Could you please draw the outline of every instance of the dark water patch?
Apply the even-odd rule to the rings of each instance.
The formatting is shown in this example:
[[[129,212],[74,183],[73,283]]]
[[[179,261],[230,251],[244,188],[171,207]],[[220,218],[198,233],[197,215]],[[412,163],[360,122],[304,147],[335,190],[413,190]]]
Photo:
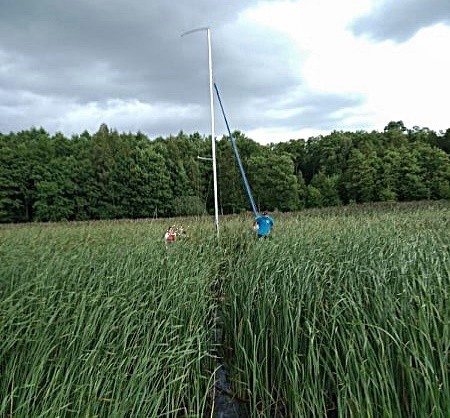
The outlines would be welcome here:
[[[226,364],[224,363],[223,352],[224,351],[223,344],[224,339],[223,338],[223,316],[220,304],[223,300],[222,298],[218,298],[219,303],[216,312],[215,324],[213,331],[213,339],[216,350],[216,355],[218,359],[215,375],[215,391],[214,401],[213,418],[249,418],[248,408],[245,402],[236,398],[231,390],[231,386],[227,379],[226,368]]]
[[[235,398],[231,390],[229,382],[227,380],[225,367],[223,364],[219,364],[218,370],[216,372],[216,382],[215,387],[216,391],[213,415],[214,418],[246,418],[248,417],[246,405],[241,401]]]

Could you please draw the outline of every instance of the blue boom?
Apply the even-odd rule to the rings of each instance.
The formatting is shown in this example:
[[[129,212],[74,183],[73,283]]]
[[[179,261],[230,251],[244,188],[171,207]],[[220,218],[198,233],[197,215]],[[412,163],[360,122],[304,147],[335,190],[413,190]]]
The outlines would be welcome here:
[[[217,85],[214,82],[214,85],[218,99],[222,112],[228,132],[235,156],[241,175],[244,185],[246,191],[255,217],[259,216],[248,182],[246,176],[239,154],[234,138],[232,136],[226,116],[224,110],[221,100]]]

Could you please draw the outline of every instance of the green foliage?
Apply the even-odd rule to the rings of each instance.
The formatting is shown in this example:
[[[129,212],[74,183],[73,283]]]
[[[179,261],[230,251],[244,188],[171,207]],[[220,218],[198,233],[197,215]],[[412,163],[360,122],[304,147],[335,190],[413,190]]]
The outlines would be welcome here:
[[[247,194],[230,139],[224,136],[219,142],[217,147],[218,163],[218,175],[220,198],[221,208],[225,214],[232,213],[239,213],[246,210],[251,210],[251,206]],[[266,148],[247,138],[237,130],[233,135],[241,161],[248,177],[247,169],[250,159],[264,154]],[[250,181],[250,188],[253,195],[255,185]]]
[[[72,157],[67,158],[54,158],[48,166],[48,171],[44,173],[36,185],[36,196],[33,207],[35,213],[34,220],[39,221],[56,221],[73,219],[73,214],[75,209],[74,200],[74,184],[71,179],[71,174],[70,169],[73,165]]]
[[[348,162],[348,167],[344,176],[344,186],[348,200],[360,203],[370,202],[375,200],[376,173],[379,162],[376,154],[365,155],[358,149],[354,149],[351,153]]]
[[[266,156],[251,156],[248,161],[248,175],[249,181],[252,186],[255,202],[260,209],[267,209],[271,210],[278,209],[282,211],[290,211],[298,209],[299,205],[299,189],[298,180],[294,173],[294,166],[290,157],[287,154],[279,155],[271,153]]]
[[[421,170],[423,187],[427,190],[427,197],[430,199],[446,199],[450,198],[449,190],[450,192],[450,157],[443,151],[435,147],[431,147],[423,143],[417,143],[412,146],[412,151],[416,158]]]
[[[397,171],[396,187],[399,201],[408,201],[426,199],[430,198],[430,193],[424,182],[424,173],[419,163],[419,156],[408,148],[402,148],[401,161]]]
[[[308,203],[307,204],[308,207],[338,206],[342,204],[338,191],[338,182],[340,177],[337,175],[327,176],[323,173],[319,171],[313,178],[309,186],[319,191],[320,195],[320,205],[312,205]]]
[[[323,198],[320,190],[312,185],[313,184],[311,184],[307,186],[306,191],[306,208],[318,208],[323,207]]]
[[[207,214],[205,204],[198,196],[192,196],[180,196],[173,199],[172,206],[172,210],[175,216],[201,216]]]
[[[42,128],[0,135],[0,223],[17,222],[162,217],[214,212],[212,163],[196,157],[211,157],[211,139],[195,133],[187,136],[182,130],[175,136],[150,140],[143,134],[120,133],[104,124],[92,135],[86,131],[69,139],[60,133],[51,136]],[[437,133],[426,128],[414,127],[408,130],[401,121],[391,121],[382,132],[352,132],[334,131],[329,135],[262,146],[239,131],[233,133],[257,206],[263,208],[291,211],[304,207],[324,207],[359,202],[450,199],[450,167],[449,146],[450,130]],[[229,139],[224,137],[218,141],[216,146],[220,211],[224,214],[250,210],[250,205]]]

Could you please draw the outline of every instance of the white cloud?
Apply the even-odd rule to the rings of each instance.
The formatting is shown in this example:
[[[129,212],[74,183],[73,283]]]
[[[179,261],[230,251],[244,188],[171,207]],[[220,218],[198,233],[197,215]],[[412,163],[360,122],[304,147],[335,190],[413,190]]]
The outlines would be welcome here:
[[[96,132],[101,124],[105,123],[111,128],[120,131],[128,131],[135,132],[144,130],[153,136],[177,134],[173,121],[177,121],[176,124],[195,119],[203,110],[199,105],[184,105],[159,103],[153,105],[134,99],[127,100],[115,99],[109,99],[105,101],[92,101],[88,103],[81,103],[65,98],[52,97],[39,95],[24,91],[11,93],[3,91],[2,96],[14,101],[15,106],[0,106],[0,109],[6,120],[10,118],[20,122],[23,130],[33,127],[42,127],[50,133],[62,132],[66,135],[78,134],[85,130],[92,133]],[[16,131],[17,127],[12,123],[10,127],[6,122],[6,130]],[[162,132],[166,126],[167,131]]]
[[[85,129],[91,132],[95,132],[102,123],[106,123],[110,128],[120,131],[128,131],[135,132],[144,130],[152,137],[163,135],[167,136],[171,134],[175,134],[179,131],[174,132],[170,129],[173,125],[173,121],[188,121],[197,117],[203,111],[199,106],[193,105],[188,105],[158,104],[154,105],[142,102],[134,99],[130,100],[111,99],[104,102],[92,102],[82,105],[73,104],[65,113],[48,122],[52,126],[57,130],[62,129],[78,133]],[[161,126],[166,126],[168,130],[164,132],[161,131]]]
[[[288,2],[281,4],[268,3],[248,13],[248,18],[289,35],[298,48],[297,62],[299,78],[304,95],[315,93],[363,95],[365,104],[351,112],[344,110],[340,116],[342,128],[360,125],[360,129],[381,129],[391,120],[403,120],[407,126],[428,126],[434,129],[446,129],[450,120],[444,100],[450,93],[448,78],[450,71],[450,56],[445,51],[445,45],[450,45],[450,26],[437,25],[423,29],[406,42],[398,44],[392,41],[375,42],[363,37],[355,37],[349,28],[350,23],[370,10],[374,3],[368,0],[357,2],[346,0],[337,2],[333,0],[307,0],[300,2]]]
[[[293,130],[286,128],[262,128],[260,129],[256,129],[245,132],[246,136],[254,140],[263,144],[282,142],[287,141],[291,139],[297,140],[298,139],[307,139],[311,137],[315,137],[329,133],[330,132],[326,130],[316,129],[309,129],[311,128],[297,130]]]

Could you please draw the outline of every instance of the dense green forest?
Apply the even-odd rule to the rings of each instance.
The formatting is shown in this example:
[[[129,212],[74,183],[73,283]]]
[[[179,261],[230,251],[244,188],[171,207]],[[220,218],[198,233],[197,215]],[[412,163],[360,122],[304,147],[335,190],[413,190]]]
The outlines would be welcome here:
[[[152,139],[141,133],[119,133],[102,124],[96,134],[85,132],[68,138],[59,133],[52,136],[41,128],[0,135],[0,223],[19,222],[160,217],[204,214],[213,211],[212,165],[198,156],[211,156],[211,142],[209,137],[181,132],[176,136]],[[450,129],[439,133],[420,127],[406,128],[402,121],[388,123],[383,132],[351,132],[335,131],[328,135],[262,146],[237,130],[234,135],[257,206],[268,210],[292,211],[304,208],[382,201],[400,201],[450,199]],[[238,213],[250,209],[229,139],[224,137],[217,141],[217,159],[220,209],[223,214]]]

